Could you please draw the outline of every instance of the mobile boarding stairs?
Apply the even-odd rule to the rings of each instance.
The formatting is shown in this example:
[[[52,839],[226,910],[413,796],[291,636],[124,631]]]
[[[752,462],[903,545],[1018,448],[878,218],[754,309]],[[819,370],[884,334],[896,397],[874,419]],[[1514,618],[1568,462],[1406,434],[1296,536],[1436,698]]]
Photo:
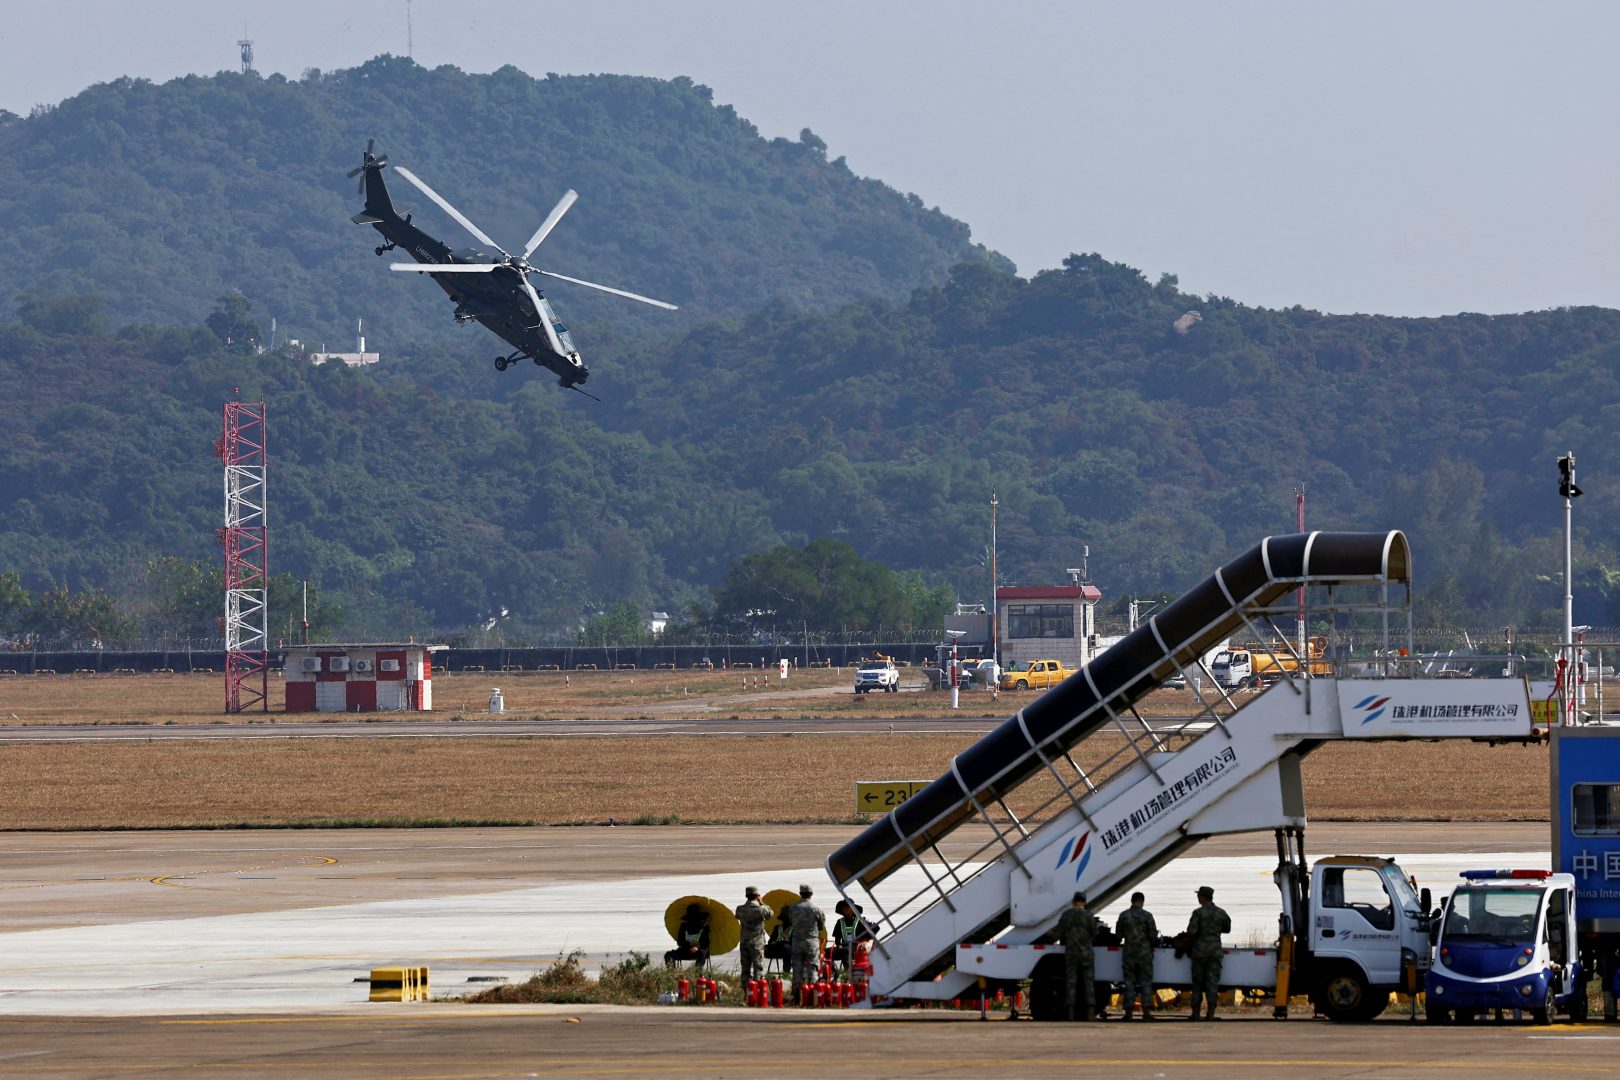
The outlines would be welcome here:
[[[1405,536],[1392,533],[1310,533],[1268,538],[1168,605],[1065,682],[1042,695],[953,759],[950,770],[837,850],[826,865],[840,892],[877,918],[869,999],[946,1000],[963,995],[977,977],[954,966],[959,944],[1015,948],[1046,940],[1076,890],[1084,890],[1094,911],[1206,836],[1258,830],[1302,830],[1305,822],[1300,760],[1323,742],[1341,739],[1462,738],[1512,742],[1533,736],[1527,688],[1522,679],[1424,679],[1412,661],[1411,557]],[[1201,658],[1220,642],[1246,632],[1258,641],[1287,640],[1273,620],[1302,614],[1310,626],[1330,618],[1338,657],[1331,676],[1311,675],[1305,663],[1259,695],[1230,696],[1202,669],[1202,714],[1174,728],[1154,728],[1135,710],[1138,701],[1173,675],[1198,671]],[[956,829],[972,824],[984,826],[946,850],[941,845]],[[1369,661],[1345,662],[1351,646]],[[1020,788],[1021,816],[1007,799]]]

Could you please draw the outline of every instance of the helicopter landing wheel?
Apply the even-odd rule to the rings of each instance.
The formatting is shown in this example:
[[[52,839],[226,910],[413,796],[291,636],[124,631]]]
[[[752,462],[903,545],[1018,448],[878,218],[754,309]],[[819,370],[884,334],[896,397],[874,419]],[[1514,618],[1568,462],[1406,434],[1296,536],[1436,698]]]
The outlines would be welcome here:
[[[494,361],[495,366],[498,371],[504,371],[509,365],[509,360],[503,356],[501,357],[496,357]]]

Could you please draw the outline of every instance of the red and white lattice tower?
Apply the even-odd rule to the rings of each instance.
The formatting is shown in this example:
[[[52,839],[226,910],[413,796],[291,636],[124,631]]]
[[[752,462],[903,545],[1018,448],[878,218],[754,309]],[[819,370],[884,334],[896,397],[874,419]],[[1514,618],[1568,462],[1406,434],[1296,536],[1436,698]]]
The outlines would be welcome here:
[[[223,435],[216,447],[224,468],[225,527],[218,532],[224,548],[226,713],[240,713],[257,705],[268,711],[267,591],[268,577],[266,513],[266,445],[265,402],[255,404],[233,401],[224,405]]]

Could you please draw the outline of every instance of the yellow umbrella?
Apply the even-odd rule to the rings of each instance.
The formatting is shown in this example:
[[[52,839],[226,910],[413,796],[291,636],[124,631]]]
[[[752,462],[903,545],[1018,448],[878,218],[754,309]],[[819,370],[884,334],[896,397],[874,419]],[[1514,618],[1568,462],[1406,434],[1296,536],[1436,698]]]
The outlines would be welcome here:
[[[776,889],[765,894],[761,900],[775,912],[775,916],[765,922],[765,929],[767,934],[772,933],[780,922],[782,912],[789,906],[798,902],[801,898],[796,892],[784,889]]]
[[[672,938],[679,942],[679,930],[681,922],[689,905],[695,904],[709,914],[710,955],[715,957],[723,955],[737,948],[741,935],[740,925],[731,909],[719,901],[704,896],[688,895],[673,901],[665,911],[665,925]]]

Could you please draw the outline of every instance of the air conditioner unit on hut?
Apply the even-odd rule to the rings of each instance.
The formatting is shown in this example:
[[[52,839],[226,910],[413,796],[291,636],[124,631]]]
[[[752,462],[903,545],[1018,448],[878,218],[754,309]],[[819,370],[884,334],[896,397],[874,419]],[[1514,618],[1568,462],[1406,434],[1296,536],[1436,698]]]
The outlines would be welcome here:
[[[306,657],[302,659],[302,671],[307,672],[315,672],[317,673],[321,671],[321,657]]]
[[[339,657],[331,657],[329,670],[334,673],[347,672],[350,667],[350,661],[348,657]]]
[[[368,673],[373,671],[373,661],[368,658],[359,658],[354,660],[353,665],[353,670],[358,673]]]
[[[396,672],[400,670],[400,661],[396,658],[387,658],[379,661],[379,670],[383,672]]]

